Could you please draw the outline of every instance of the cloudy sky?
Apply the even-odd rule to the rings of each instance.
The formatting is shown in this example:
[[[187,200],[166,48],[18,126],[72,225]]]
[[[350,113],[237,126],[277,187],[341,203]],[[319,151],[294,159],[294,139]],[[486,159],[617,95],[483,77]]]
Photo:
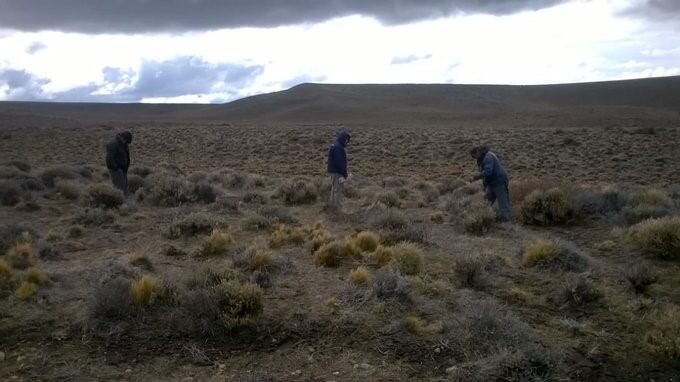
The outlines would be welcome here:
[[[593,81],[659,76],[680,75],[680,0],[227,0],[0,0],[0,100],[90,101],[99,102],[224,102],[250,95],[285,89],[303,82],[345,83],[461,83],[536,84]]]

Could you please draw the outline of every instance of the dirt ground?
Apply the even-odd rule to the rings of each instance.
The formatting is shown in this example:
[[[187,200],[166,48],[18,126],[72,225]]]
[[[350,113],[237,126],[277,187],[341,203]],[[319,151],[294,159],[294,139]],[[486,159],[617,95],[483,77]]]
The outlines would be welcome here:
[[[24,301],[15,294],[16,284],[0,295],[0,380],[209,380],[264,381],[444,380],[679,381],[679,360],[660,355],[644,340],[659,311],[680,304],[680,267],[677,261],[657,259],[623,242],[619,233],[628,227],[623,210],[587,214],[562,225],[535,226],[521,223],[522,200],[532,190],[557,186],[569,193],[580,187],[600,190],[609,186],[628,194],[654,187],[675,203],[663,213],[677,216],[680,178],[680,128],[539,126],[462,124],[458,126],[402,124],[246,124],[215,122],[177,122],[148,119],[94,123],[89,120],[3,115],[0,130],[0,175],[9,183],[32,177],[45,184],[45,168],[72,164],[91,171],[87,176],[65,175],[76,196],[62,183],[20,190],[19,202],[0,206],[1,226],[23,226],[34,251],[32,263],[47,275],[50,282]],[[265,249],[274,259],[262,289],[262,313],[246,324],[215,335],[182,333],[172,322],[174,305],[159,305],[137,310],[106,334],[89,330],[98,289],[115,273],[134,280],[148,273],[183,293],[186,278],[206,267],[215,269],[238,262],[239,255],[248,247]],[[374,221],[394,210],[414,229],[413,239],[424,254],[423,268],[414,274],[399,274],[398,265],[376,263],[374,253],[345,258],[338,267],[325,267],[315,262],[311,240],[272,247],[269,242],[277,222],[302,229],[320,222],[329,235],[341,241],[364,229],[376,232],[386,247],[390,231]],[[141,188],[120,207],[95,211],[112,218],[102,223],[86,223],[80,218],[88,207],[87,195],[93,184],[109,184],[103,162],[103,143],[124,128],[133,132],[132,167],[150,169],[151,175],[140,177]],[[465,219],[482,199],[481,184],[467,182],[476,169],[467,153],[471,145],[489,143],[510,173],[516,223],[493,223],[480,235],[465,230]],[[348,151],[353,176],[342,215],[324,211],[326,150],[339,128],[348,128],[353,136]],[[568,240],[590,259],[586,271],[530,267],[521,260],[526,246],[537,239]],[[212,217],[234,238],[233,248],[206,258],[194,253],[207,239],[207,233],[172,238],[167,234],[174,221],[195,214]],[[161,176],[209,184],[216,194],[216,201],[186,201],[169,207],[148,202]],[[349,271],[364,265],[375,280],[384,272],[405,281],[404,300],[380,299],[377,287],[354,285]],[[574,306],[554,302],[572,276],[584,276],[600,292],[597,299]],[[625,272],[643,263],[659,277],[642,294],[632,291]],[[311,201],[287,203],[280,188],[299,176],[314,196]],[[466,282],[465,262],[472,258],[482,259],[471,282]],[[164,246],[171,244],[189,254],[169,257]],[[129,254],[143,255],[152,266],[130,263]],[[267,207],[288,218],[264,217]],[[253,269],[239,269],[241,276],[254,280]],[[25,162],[32,168],[21,171],[13,161]],[[14,269],[16,281],[25,276],[26,270]],[[421,324],[413,326],[407,322],[415,316]]]

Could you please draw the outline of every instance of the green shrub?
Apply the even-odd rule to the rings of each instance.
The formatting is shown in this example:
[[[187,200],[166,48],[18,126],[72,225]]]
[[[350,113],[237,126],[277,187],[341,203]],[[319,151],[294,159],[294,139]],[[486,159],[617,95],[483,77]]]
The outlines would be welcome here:
[[[481,235],[490,231],[496,223],[496,215],[493,209],[488,206],[482,206],[467,213],[463,220],[463,224],[465,232],[477,235]]]
[[[391,248],[392,252],[392,261],[401,273],[407,275],[414,275],[420,273],[423,268],[424,258],[423,251],[416,245],[412,243],[404,242],[396,245]]]
[[[566,224],[573,221],[577,215],[577,211],[571,201],[563,191],[556,188],[545,191],[535,190],[528,195],[522,204],[521,209],[521,216],[522,220],[525,224],[542,226]]]
[[[88,187],[85,192],[84,197],[85,204],[90,207],[112,208],[116,208],[125,202],[122,192],[121,191],[108,184],[98,183],[100,184],[95,184]]]
[[[680,216],[674,216],[655,219],[650,219],[637,224],[629,228],[624,237],[626,241],[640,248],[648,253],[664,259],[680,259]]]

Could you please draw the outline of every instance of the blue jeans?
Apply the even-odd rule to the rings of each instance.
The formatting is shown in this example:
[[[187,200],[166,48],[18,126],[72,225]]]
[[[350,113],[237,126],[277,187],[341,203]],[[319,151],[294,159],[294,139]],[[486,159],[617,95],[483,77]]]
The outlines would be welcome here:
[[[497,202],[498,216],[503,221],[512,221],[512,211],[510,202],[509,198],[508,183],[507,182],[495,185],[486,187],[486,198],[490,203],[492,205]]]

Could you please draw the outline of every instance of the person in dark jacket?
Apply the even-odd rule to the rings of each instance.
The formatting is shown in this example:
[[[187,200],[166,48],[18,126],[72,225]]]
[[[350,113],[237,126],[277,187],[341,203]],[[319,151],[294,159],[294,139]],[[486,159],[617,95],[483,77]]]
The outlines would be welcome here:
[[[473,177],[473,181],[482,179],[486,198],[492,205],[497,201],[498,214],[502,221],[512,221],[512,213],[508,189],[509,181],[508,174],[501,164],[497,156],[486,146],[479,146],[471,149],[470,154],[477,162],[479,173]]]
[[[342,185],[350,176],[348,170],[346,152],[346,147],[350,140],[350,134],[344,130],[337,135],[328,152],[328,172],[331,178],[331,188],[328,205],[329,209],[336,212],[340,211],[342,204]]]
[[[129,145],[132,141],[132,135],[129,131],[125,131],[118,134],[106,144],[106,165],[109,171],[112,183],[117,188],[121,190],[126,198],[128,195],[128,187],[127,174],[130,163]]]

